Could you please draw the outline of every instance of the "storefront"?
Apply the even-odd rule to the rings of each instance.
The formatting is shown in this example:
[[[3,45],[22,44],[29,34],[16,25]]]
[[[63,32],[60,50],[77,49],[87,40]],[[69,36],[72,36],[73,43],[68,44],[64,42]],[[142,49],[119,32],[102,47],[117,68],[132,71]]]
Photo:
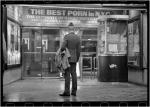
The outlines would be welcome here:
[[[52,8],[50,7],[39,7],[41,8],[25,6],[23,8],[23,26],[22,39],[25,40],[26,47],[28,47],[26,52],[24,52],[26,61],[25,63],[28,62],[28,65],[24,67],[24,71],[28,72],[23,72],[28,76],[30,72],[32,77],[33,76],[39,76],[46,77],[59,77],[59,73],[56,68],[54,60],[56,51],[57,51],[61,44],[64,36],[68,34],[68,30],[67,25],[68,27],[69,22],[73,22],[75,26],[75,32],[81,39],[82,49],[81,56],[80,60],[77,65],[77,76],[79,77],[83,76],[83,72],[86,71],[85,73],[90,75],[87,76],[90,76],[93,71],[93,63],[96,58],[97,50],[97,19],[96,14],[99,15],[95,12],[99,12],[99,14],[106,14],[110,14],[110,12],[100,11],[96,11],[83,9]],[[33,47],[33,45],[31,44],[34,44],[34,48],[32,51],[29,49]],[[36,71],[34,75],[31,72],[35,70]],[[33,42],[39,42],[37,43],[31,43],[33,39]],[[30,68],[29,73],[28,71]],[[28,36],[31,35],[30,37]],[[32,66],[30,65],[33,64]]]
[[[115,10],[111,11],[105,10],[77,9],[75,8],[73,9],[63,8],[40,7],[36,7],[24,6],[22,7],[23,11],[22,24],[23,25],[22,30],[22,39],[26,50],[24,51],[23,66],[24,76],[47,77],[58,77],[59,75],[55,66],[54,57],[55,59],[55,54],[62,42],[64,35],[68,33],[67,24],[68,26],[69,22],[73,22],[75,26],[75,32],[81,39],[81,57],[77,67],[78,77],[84,78],[87,77],[97,77],[98,65],[98,54],[97,54],[99,50],[98,47],[97,47],[100,41],[98,41],[99,36],[98,31],[98,29],[102,30],[101,26],[105,25],[105,22],[98,22],[98,18],[102,16],[108,16],[123,15],[127,16],[126,11],[122,10]]]
[[[12,5],[19,10],[13,10],[18,12],[19,21],[16,22],[16,24],[8,20],[7,22],[8,30],[8,35],[7,39],[8,41],[8,45],[13,44],[12,49],[8,49],[8,64],[22,64],[22,77],[36,77],[43,78],[48,77],[53,78],[60,77],[60,73],[58,71],[55,66],[55,55],[57,51],[61,45],[64,37],[68,32],[67,26],[71,21],[75,26],[74,32],[81,38],[81,54],[80,59],[77,65],[77,76],[82,79],[87,78],[96,78],[100,81],[128,81],[128,61],[131,63],[137,64],[140,62],[132,62],[133,58],[129,57],[134,52],[130,52],[132,47],[128,46],[129,38],[129,33],[132,32],[130,27],[132,22],[129,16],[130,10],[124,9],[113,9],[83,8],[55,7],[48,6],[28,5]],[[136,53],[140,52],[138,38],[136,38],[134,46],[136,47],[132,50]],[[14,62],[10,62],[11,55],[12,51],[17,53]],[[133,32],[138,35],[140,28],[136,27],[137,28]],[[7,11],[11,11],[11,5],[7,5]],[[12,34],[17,36],[9,36]],[[14,42],[10,40],[13,38]],[[16,27],[10,27],[14,25]],[[13,33],[14,30],[17,33]]]

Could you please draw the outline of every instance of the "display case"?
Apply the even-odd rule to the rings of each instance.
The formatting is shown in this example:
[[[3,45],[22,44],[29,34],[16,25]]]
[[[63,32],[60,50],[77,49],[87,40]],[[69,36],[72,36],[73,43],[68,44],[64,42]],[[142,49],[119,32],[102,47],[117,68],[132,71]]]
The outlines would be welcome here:
[[[107,52],[105,53],[109,54],[122,55],[126,55],[127,53],[127,21],[125,20],[109,19],[107,21],[107,26],[106,31],[107,29],[107,35],[106,40],[107,46],[106,46],[107,48]]]
[[[126,82],[128,79],[127,60],[127,21],[126,16],[122,15],[122,18],[117,18],[109,17],[101,18],[97,21],[99,22],[98,29],[98,66],[98,80],[104,82]]]

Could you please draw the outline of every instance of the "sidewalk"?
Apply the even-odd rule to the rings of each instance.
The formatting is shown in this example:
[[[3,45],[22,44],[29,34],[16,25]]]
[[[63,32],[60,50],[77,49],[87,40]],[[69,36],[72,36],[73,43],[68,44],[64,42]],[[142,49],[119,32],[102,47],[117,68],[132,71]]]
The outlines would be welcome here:
[[[21,80],[13,83],[9,85],[5,85],[3,88],[3,92],[5,96],[5,101],[15,102],[30,101],[36,102],[45,101],[57,102],[64,101],[146,101],[147,99],[147,87],[139,86],[127,83],[120,83],[102,82],[98,82],[97,80],[93,79],[94,80],[88,79],[84,79],[83,81],[79,80],[78,81],[78,87],[77,96],[75,97],[72,96],[68,97],[62,97],[58,95],[63,92],[64,86],[64,80],[56,79],[27,79],[25,80]]]

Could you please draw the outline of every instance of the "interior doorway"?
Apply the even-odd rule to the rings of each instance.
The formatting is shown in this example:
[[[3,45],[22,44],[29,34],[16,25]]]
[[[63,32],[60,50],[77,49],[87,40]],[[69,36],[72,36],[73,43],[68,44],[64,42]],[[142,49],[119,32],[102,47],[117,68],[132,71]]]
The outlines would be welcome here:
[[[98,69],[97,64],[98,66],[97,61],[98,63],[97,56],[97,40],[98,42],[97,37],[97,29],[95,28],[96,29],[92,28],[94,29],[84,29],[81,37],[81,62],[82,66],[81,67],[82,71],[81,69],[82,73],[82,79],[86,78],[90,78],[93,79],[97,78],[97,69],[98,71],[97,67]]]

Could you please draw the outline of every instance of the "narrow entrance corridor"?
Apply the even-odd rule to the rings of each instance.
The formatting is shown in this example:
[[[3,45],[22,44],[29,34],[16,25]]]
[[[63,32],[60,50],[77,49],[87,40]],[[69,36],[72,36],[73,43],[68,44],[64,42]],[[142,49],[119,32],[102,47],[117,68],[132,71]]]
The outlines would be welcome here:
[[[21,104],[24,106],[34,105],[39,102],[50,103],[55,102],[58,107],[58,103],[67,103],[71,104],[81,102],[81,104],[86,103],[90,104],[98,101],[97,105],[101,107],[101,102],[107,104],[110,102],[120,102],[116,105],[120,107],[120,103],[125,103],[125,105],[130,106],[130,102],[134,102],[140,107],[139,105],[148,105],[149,103],[148,93],[149,81],[149,55],[148,48],[149,38],[147,27],[148,29],[148,14],[149,2],[145,0],[141,2],[141,1],[128,3],[127,1],[123,2],[116,1],[116,3],[106,2],[94,3],[90,4],[86,3],[74,3],[69,1],[69,3],[65,2],[58,4],[54,4],[50,2],[40,1],[40,4],[32,1],[32,4],[23,2],[24,3],[10,3],[5,0],[2,0],[2,23],[1,48],[2,52],[1,61],[2,96],[1,94],[2,102],[1,106],[14,106]],[[71,96],[63,97],[69,95],[68,90],[69,72],[71,72],[71,77],[75,86]],[[76,91],[76,78],[78,78],[77,87],[77,94]],[[65,80],[66,82],[66,88],[64,93]],[[63,79],[64,75],[66,80]],[[72,85],[70,87],[71,90]]]

